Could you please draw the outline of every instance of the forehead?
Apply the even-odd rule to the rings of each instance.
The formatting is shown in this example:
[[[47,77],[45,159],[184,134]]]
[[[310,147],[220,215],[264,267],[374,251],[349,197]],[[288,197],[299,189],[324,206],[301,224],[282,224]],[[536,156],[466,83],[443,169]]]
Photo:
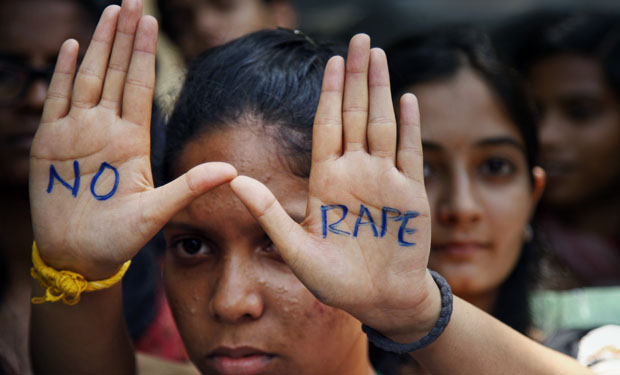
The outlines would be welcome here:
[[[69,38],[76,38],[80,44],[88,43],[90,36],[95,27],[95,22],[85,8],[76,0],[30,0],[20,1],[14,0],[12,1],[0,1],[0,44],[3,50],[7,49],[12,52],[27,55],[33,51],[41,52],[48,51],[56,53],[63,41]],[[83,49],[87,46],[81,45]]]
[[[505,137],[512,138],[519,143],[523,143],[520,135],[516,126],[508,116],[500,100],[490,89],[478,74],[469,69],[461,69],[455,76],[447,80],[417,85],[413,87],[413,93],[418,97],[420,109],[422,138],[426,142],[430,141],[455,147],[459,145],[467,145],[488,138]]]
[[[275,195],[287,212],[295,218],[304,215],[307,196],[307,180],[293,175],[283,162],[279,155],[280,147],[273,138],[257,131],[242,128],[234,125],[231,129],[212,132],[202,135],[185,146],[179,157],[176,170],[177,174],[183,173],[200,163],[218,161],[230,163],[236,168],[239,174],[251,177],[265,184]],[[226,218],[229,223],[237,223],[241,226],[250,226],[254,227],[258,225],[228,186],[224,185],[207,193],[195,201],[181,216],[185,216],[184,220],[199,221],[207,225],[213,217]]]
[[[595,59],[588,57],[570,53],[562,53],[544,59],[535,64],[530,70],[530,83],[537,94],[549,93],[570,94],[576,92],[598,94],[607,89],[607,86],[603,69]]]

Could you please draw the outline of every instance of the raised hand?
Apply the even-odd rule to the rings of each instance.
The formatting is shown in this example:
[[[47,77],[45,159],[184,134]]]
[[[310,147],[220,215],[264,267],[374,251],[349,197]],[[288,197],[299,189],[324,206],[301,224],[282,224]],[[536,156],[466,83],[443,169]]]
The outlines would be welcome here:
[[[55,268],[77,271],[92,280],[106,277],[116,272],[121,264],[132,257],[175,213],[206,190],[232,179],[237,174],[232,166],[222,163],[209,163],[198,166],[161,188],[154,189],[149,156],[150,146],[149,134],[155,78],[155,57],[157,37],[157,22],[152,16],[142,16],[141,0],[124,0],[122,7],[110,6],[104,11],[76,77],[75,72],[79,46],[75,40],[67,40],[61,48],[47,97],[40,125],[31,148],[30,193],[35,238],[44,261]]]
[[[314,124],[312,163],[306,219],[300,224],[295,223],[286,213],[268,189],[257,181],[241,176],[232,181],[231,187],[261,224],[280,251],[282,256],[302,282],[324,303],[344,309],[365,323],[393,337],[399,337],[404,322],[410,325],[408,332],[424,332],[434,325],[439,310],[438,291],[426,268],[430,246],[430,211],[423,180],[423,169],[417,101],[411,93],[402,97],[400,104],[401,111],[398,143],[397,128],[389,86],[389,77],[385,53],[379,49],[370,49],[370,41],[367,35],[357,35],[351,40],[346,68],[342,58],[334,57],[327,63],[322,90]]]

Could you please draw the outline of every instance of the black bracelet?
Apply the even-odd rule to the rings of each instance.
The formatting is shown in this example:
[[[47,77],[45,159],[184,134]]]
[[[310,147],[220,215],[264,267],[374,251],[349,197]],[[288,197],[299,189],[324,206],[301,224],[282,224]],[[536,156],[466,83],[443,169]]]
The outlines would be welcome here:
[[[442,305],[439,317],[435,325],[430,332],[417,342],[402,344],[393,341],[374,329],[362,323],[362,329],[367,335],[369,340],[378,347],[386,351],[398,353],[403,353],[412,352],[426,347],[435,341],[445,329],[451,319],[453,297],[451,289],[449,285],[445,279],[435,271],[429,270],[435,282],[440,289]]]

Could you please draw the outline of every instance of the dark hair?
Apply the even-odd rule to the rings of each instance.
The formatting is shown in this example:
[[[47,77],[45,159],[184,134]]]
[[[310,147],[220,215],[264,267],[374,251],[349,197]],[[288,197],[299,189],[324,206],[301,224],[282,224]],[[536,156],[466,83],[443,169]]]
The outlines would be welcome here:
[[[168,124],[164,162],[164,177],[169,180],[173,177],[175,160],[188,142],[205,133],[233,126],[248,126],[250,122],[260,126],[279,143],[282,160],[294,174],[303,177],[309,176],[311,156],[312,128],[315,113],[318,102],[325,65],[329,58],[341,51],[335,47],[316,43],[304,34],[290,30],[281,29],[258,31],[204,52],[190,64],[186,79]]]
[[[536,130],[536,119],[531,105],[516,75],[500,62],[488,36],[482,32],[466,27],[459,27],[448,30],[440,30],[402,40],[387,49],[394,97],[401,94],[413,85],[451,79],[462,69],[468,68],[477,73],[500,100],[506,112],[519,131],[525,143],[525,152],[530,171],[537,163],[538,144]],[[536,251],[529,242],[524,247],[516,267],[502,285],[493,315],[520,332],[525,332],[530,324],[528,296],[536,265]]]
[[[529,15],[506,29],[505,33],[518,34],[519,38],[513,56],[516,66],[525,71],[538,61],[551,56],[562,53],[571,53],[592,58],[600,63],[608,82],[616,94],[620,97],[620,15],[588,12],[569,13],[565,12],[539,12]]]

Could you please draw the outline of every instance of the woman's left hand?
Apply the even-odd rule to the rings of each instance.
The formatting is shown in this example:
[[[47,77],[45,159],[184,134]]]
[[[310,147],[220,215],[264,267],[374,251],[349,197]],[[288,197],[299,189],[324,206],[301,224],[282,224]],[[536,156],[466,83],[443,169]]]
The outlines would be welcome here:
[[[341,57],[333,57],[327,64],[314,125],[312,160],[306,218],[300,225],[293,221],[266,187],[257,181],[241,176],[230,182],[234,191],[261,224],[295,274],[320,301],[348,312],[363,322],[394,339],[410,341],[423,335],[435,324],[441,305],[438,289],[427,269],[430,244],[430,210],[424,183],[419,116],[416,98],[409,93],[401,98],[399,136],[391,97],[386,56],[381,49],[370,49],[370,37],[362,34],[352,38],[346,65]]]

